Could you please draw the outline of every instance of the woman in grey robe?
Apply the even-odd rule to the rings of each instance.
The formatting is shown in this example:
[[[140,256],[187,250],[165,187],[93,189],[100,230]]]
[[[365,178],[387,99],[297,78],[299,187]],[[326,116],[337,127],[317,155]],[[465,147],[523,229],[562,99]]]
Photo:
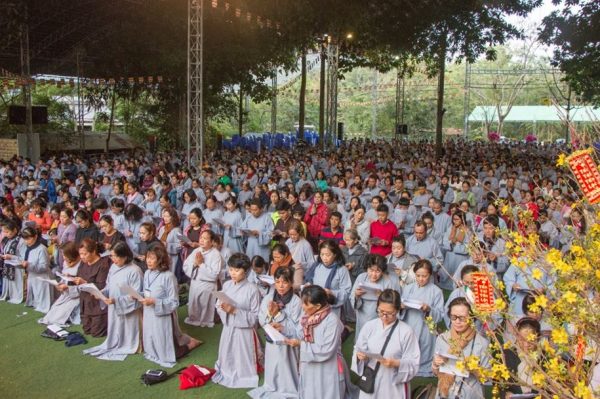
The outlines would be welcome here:
[[[418,259],[414,256],[407,253],[405,249],[406,245],[405,235],[401,234],[398,236],[393,238],[392,243],[392,252],[387,257],[388,266],[393,269],[398,278],[400,286],[403,287],[415,281],[414,272],[412,266]]]
[[[199,246],[188,256],[183,265],[183,269],[185,273],[190,279],[190,286],[188,304],[188,316],[185,320],[185,324],[212,328],[214,325],[214,313],[215,299],[213,292],[217,290],[217,283],[223,267],[223,260],[219,251],[215,246],[216,235],[210,230],[206,230],[200,234]]]
[[[27,272],[27,287],[26,306],[33,307],[36,311],[47,313],[50,309],[53,299],[53,287],[47,282],[40,279],[50,279],[51,275],[50,270],[50,260],[47,248],[42,244],[38,231],[31,227],[26,227],[21,234],[23,240],[26,245],[22,247],[20,257],[22,260],[21,265]]]
[[[158,230],[158,234],[157,235],[160,240],[165,246],[170,258],[170,267],[172,272],[175,272],[175,268],[177,264],[178,258],[182,248],[181,242],[177,235],[183,234],[179,226],[180,222],[177,212],[174,208],[169,207],[162,210],[163,223]]]
[[[340,248],[334,240],[325,240],[319,246],[319,258],[308,271],[305,277],[305,282],[312,285],[318,285],[324,288],[327,293],[334,312],[341,318],[342,309],[345,303],[348,299],[352,288],[352,284],[348,270],[344,265],[344,259]]]
[[[104,302],[108,307],[108,329],[107,338],[101,345],[84,350],[83,353],[105,360],[116,360],[121,361],[125,359],[127,355],[136,353],[139,349],[140,339],[140,304],[120,288],[127,285],[138,292],[142,292],[143,284],[143,275],[140,268],[133,263],[133,254],[125,242],[119,242],[113,247],[111,256],[113,263],[108,274],[106,287],[101,291],[107,298]]]
[[[438,286],[443,289],[450,290],[454,289],[454,282],[452,278],[459,264],[469,258],[468,250],[468,246],[471,240],[471,234],[465,224],[464,215],[462,211],[457,210],[452,216],[452,225],[445,233],[443,238],[442,247],[445,252],[445,256],[442,269],[437,272],[440,280]]]
[[[227,247],[234,253],[239,252],[244,252],[244,240],[239,228],[242,224],[243,220],[237,204],[234,198],[229,197],[225,202],[226,211],[223,216],[223,220],[225,224],[223,227],[223,244]]]
[[[303,311],[300,324],[297,326],[300,339],[287,339],[286,343],[293,347],[300,346],[299,381],[299,398],[304,399],[341,399],[353,397],[353,387],[350,383],[347,367],[341,353],[341,336],[344,328],[339,318],[328,303],[329,296],[321,286],[310,286],[304,288],[301,296]]]
[[[76,277],[81,263],[77,246],[74,242],[69,242],[61,247],[64,260],[62,269],[61,280],[56,288],[61,294],[53,304],[49,311],[44,318],[39,321],[42,324],[53,324],[63,326],[71,324],[75,325],[79,325],[81,321],[80,314],[80,304],[79,291],[73,282],[73,278]]]
[[[298,369],[299,353],[298,349],[287,345],[283,342],[274,341],[266,334],[264,385],[248,392],[249,396],[256,399],[263,398],[287,399],[298,398]],[[294,270],[289,267],[282,267],[277,269],[274,275],[275,282],[274,289],[262,299],[259,315],[259,322],[263,327],[269,325],[277,330],[286,338],[298,338],[296,327],[299,323],[302,309],[300,298],[294,294],[293,286]]]
[[[420,366],[417,376],[432,377],[431,363],[434,355],[435,335],[429,330],[426,318],[431,315],[433,322],[437,324],[442,320],[444,307],[443,296],[441,289],[434,284],[432,280],[433,268],[430,262],[424,258],[415,263],[414,269],[416,282],[408,285],[403,290],[402,297],[403,319],[408,325],[412,327],[419,340],[419,346],[421,351]],[[411,302],[411,305],[406,304],[407,300]]]
[[[143,339],[144,357],[149,360],[158,364],[163,367],[174,367],[177,359],[186,355],[191,350],[200,344],[200,342],[180,332],[178,324],[176,311],[179,305],[179,300],[177,290],[177,281],[173,273],[169,271],[169,258],[164,246],[154,246],[147,251],[146,258],[148,269],[144,274],[143,285],[143,299],[138,301],[143,305]]]
[[[8,220],[3,223],[2,230],[3,236],[2,243],[1,256],[3,260],[2,292],[0,296],[0,300],[4,300],[14,304],[19,304],[23,302],[24,296],[24,270],[20,264],[20,254],[24,252],[25,243],[18,235],[19,227],[13,220]]]
[[[484,370],[490,366],[489,340],[478,334],[470,320],[473,316],[471,306],[466,298],[460,297],[454,299],[449,305],[448,315],[451,320],[450,330],[438,336],[435,343],[435,357],[431,368],[438,379],[438,389],[435,398],[449,398],[476,399],[484,397],[483,387],[478,374],[470,371],[467,377],[443,373],[440,369],[449,359],[443,355],[451,355],[463,360],[468,357],[473,356],[478,358],[478,366]]]
[[[241,228],[246,230],[242,232],[248,237],[247,242],[246,254],[251,258],[257,255],[261,256],[264,259],[269,259],[270,255],[270,245],[272,236],[271,234],[274,228],[274,224],[270,215],[262,211],[260,201],[254,199],[251,204],[249,213],[243,222]]]
[[[350,296],[350,302],[356,313],[356,320],[355,339],[357,338],[363,326],[369,321],[377,318],[377,305],[379,294],[386,289],[391,289],[397,291],[400,295],[400,287],[396,278],[390,278],[387,273],[387,267],[385,257],[375,254],[369,254],[366,260],[366,271],[360,274],[357,278],[353,286]],[[377,292],[373,292],[370,288],[377,287]],[[370,289],[365,289],[363,285],[367,285]]]
[[[396,291],[389,289],[382,292],[377,302],[377,308],[378,318],[368,321],[361,330],[356,341],[352,362],[352,370],[362,377],[366,365],[374,370],[379,361],[379,369],[374,382],[374,392],[370,394],[361,391],[359,398],[363,399],[378,398],[410,399],[410,382],[419,369],[420,355],[418,340],[411,327],[397,318],[401,307],[400,294]],[[388,343],[383,354],[383,359],[378,360],[370,358],[368,354],[381,354],[384,343],[391,333]]]
[[[232,255],[228,261],[229,273],[231,279],[224,283],[222,292],[227,298],[220,297],[216,303],[216,308],[223,324],[219,345],[218,358],[215,364],[216,373],[212,377],[212,382],[231,388],[254,388],[258,386],[259,379],[257,370],[260,365],[260,343],[255,330],[260,306],[260,294],[257,287],[248,281],[246,277],[251,267],[250,259],[244,254],[238,253]]]

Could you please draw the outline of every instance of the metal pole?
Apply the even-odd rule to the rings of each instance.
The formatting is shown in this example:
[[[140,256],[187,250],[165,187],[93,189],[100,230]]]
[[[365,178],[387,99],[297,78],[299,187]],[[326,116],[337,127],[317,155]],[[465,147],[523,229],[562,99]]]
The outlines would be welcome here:
[[[468,137],[469,129],[469,124],[468,120],[470,108],[470,89],[471,83],[470,85],[471,73],[471,66],[469,62],[465,62],[465,70],[464,97],[463,118],[464,122],[463,135],[464,139]]]

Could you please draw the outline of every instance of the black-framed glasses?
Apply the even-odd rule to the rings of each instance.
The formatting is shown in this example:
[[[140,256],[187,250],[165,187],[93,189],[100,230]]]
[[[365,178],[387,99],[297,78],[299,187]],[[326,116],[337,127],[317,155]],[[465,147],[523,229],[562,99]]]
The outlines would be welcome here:
[[[467,322],[470,318],[471,317],[465,316],[450,315],[450,320],[453,321]]]

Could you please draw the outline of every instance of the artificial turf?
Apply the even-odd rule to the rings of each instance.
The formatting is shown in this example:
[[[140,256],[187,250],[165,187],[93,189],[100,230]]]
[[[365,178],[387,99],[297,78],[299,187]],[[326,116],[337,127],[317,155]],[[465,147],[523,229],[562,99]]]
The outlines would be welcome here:
[[[184,391],[179,391],[179,380],[176,376],[166,382],[146,387],[140,381],[140,376],[146,369],[160,369],[161,367],[147,360],[140,354],[128,356],[125,361],[105,361],[81,354],[82,350],[102,343],[105,338],[94,338],[86,336],[89,344],[72,347],[66,347],[63,343],[39,336],[46,327],[36,322],[44,315],[22,305],[15,305],[0,301],[0,394],[2,398],[16,399],[21,398],[90,398],[166,398],[170,397],[187,398],[226,399],[247,398],[247,389],[229,389],[210,382],[205,386]],[[221,325],[212,329],[195,327],[184,324],[183,320],[187,314],[187,306],[178,309],[180,325],[184,332],[205,342],[201,346],[193,351],[169,371],[193,364],[213,367],[217,356]],[[353,343],[353,335],[344,343],[343,350],[345,358],[350,359]],[[414,379],[412,387],[424,383],[423,379]],[[68,331],[81,331],[81,326],[72,326]]]

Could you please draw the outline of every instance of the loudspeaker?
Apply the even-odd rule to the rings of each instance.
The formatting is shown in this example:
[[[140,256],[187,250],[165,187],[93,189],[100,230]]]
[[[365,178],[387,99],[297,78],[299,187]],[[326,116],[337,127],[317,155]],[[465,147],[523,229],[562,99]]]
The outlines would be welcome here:
[[[396,127],[396,135],[408,135],[408,125],[406,124],[397,124]]]
[[[26,125],[26,106],[19,106],[11,105],[8,110],[9,124],[18,125]],[[32,124],[48,124],[48,112],[46,106],[32,106]]]
[[[337,133],[337,139],[339,140],[343,140],[344,134],[344,123],[342,122],[338,122]]]

